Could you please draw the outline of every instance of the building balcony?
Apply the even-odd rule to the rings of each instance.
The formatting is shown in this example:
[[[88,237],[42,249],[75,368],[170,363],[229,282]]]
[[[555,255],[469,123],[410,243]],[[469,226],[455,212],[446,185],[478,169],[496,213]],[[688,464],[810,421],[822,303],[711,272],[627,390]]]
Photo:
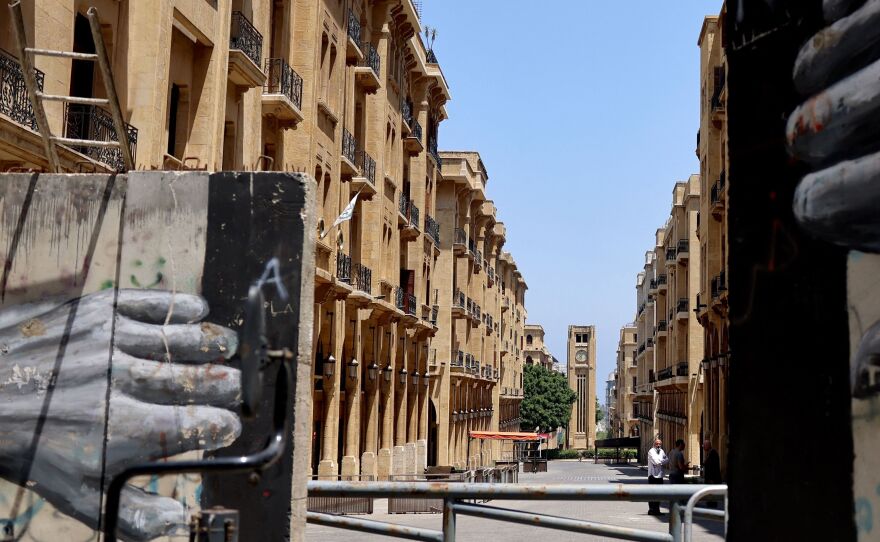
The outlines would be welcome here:
[[[476,256],[476,244],[473,238],[469,238],[467,242],[468,250],[468,257],[472,260],[474,260]]]
[[[455,354],[453,358],[450,363],[450,367],[455,370],[463,370],[464,366],[464,362],[465,356],[464,352],[459,350]]]
[[[659,320],[655,329],[657,337],[659,338],[663,337],[664,338],[667,336],[668,330],[667,320]]]
[[[425,223],[425,232],[427,235],[433,242],[435,246],[439,246],[440,238],[440,226],[438,222],[431,216],[426,214]]]
[[[465,232],[462,228],[455,228],[454,233],[454,240],[453,249],[455,254],[461,255],[466,253],[468,244],[467,236]]]
[[[375,93],[381,86],[380,75],[381,59],[377,50],[370,42],[364,42],[360,48],[363,53],[363,57],[357,61],[355,69],[355,80],[369,93]]]
[[[359,174],[356,164],[357,156],[357,140],[347,129],[343,128],[342,133],[342,150],[340,162],[342,176],[352,177]]]
[[[337,253],[336,279],[339,281],[347,284],[351,284],[352,277],[351,273],[352,269],[352,261],[351,257],[341,252]]]
[[[687,320],[689,315],[688,314],[688,308],[689,306],[688,299],[682,298],[677,301],[676,307],[676,319],[681,320]]]
[[[424,150],[423,137],[423,132],[421,124],[414,118],[409,123],[410,132],[403,137],[403,145],[405,150],[411,155],[418,155]]]
[[[374,159],[364,150],[358,150],[355,157],[358,173],[353,176],[351,180],[351,192],[359,192],[363,195],[365,199],[370,199],[376,193],[375,178],[376,164]]]
[[[670,380],[671,384],[677,387],[677,388],[686,390],[688,387],[690,378],[689,365],[686,361],[677,364],[674,369],[674,374]]]
[[[487,286],[491,287],[494,286],[495,282],[495,271],[493,267],[488,265],[487,265],[486,269],[487,277]]]
[[[657,287],[658,293],[663,293],[667,291],[668,285],[667,274],[661,274],[656,277]]]
[[[680,263],[687,261],[689,257],[689,240],[683,239],[678,241],[676,253],[677,261]]]
[[[407,240],[417,238],[419,234],[420,230],[419,226],[420,222],[420,209],[410,200],[407,205],[407,212],[405,216],[406,220],[401,231],[401,238]]]
[[[354,289],[369,295],[372,295],[372,272],[370,268],[360,263],[352,263],[351,283]]]
[[[71,139],[90,140],[109,142],[119,140],[111,114],[100,106],[66,103],[64,109],[64,136]],[[97,147],[68,145],[69,148],[107,166],[112,170],[121,171],[125,170],[125,165],[120,147]],[[138,130],[132,125],[125,123],[132,159],[136,157]],[[4,94],[7,88],[3,88]]]
[[[455,289],[453,294],[452,307],[452,314],[454,318],[466,318],[467,316],[466,298],[463,292],[459,289]]]
[[[653,338],[648,338],[645,344],[646,351],[648,352],[653,351],[655,343],[654,342]]]
[[[265,71],[267,75],[266,83],[263,88],[263,93],[261,98],[263,115],[276,118],[280,121],[295,125],[303,120],[303,115],[301,111],[302,99],[303,80],[288,64],[283,58],[270,58],[265,60]]]
[[[651,294],[656,294],[658,290],[657,280],[655,279],[651,279],[649,283],[648,293]]]
[[[438,145],[436,136],[428,136],[428,152],[433,158],[437,166],[440,167],[441,161],[438,150]]]
[[[347,22],[347,35],[346,58],[349,62],[356,63],[363,59],[364,55],[360,48],[361,42],[361,25],[360,20],[353,10],[349,8]]]
[[[35,132],[39,133],[34,111],[28,95],[21,67],[17,59],[7,52],[0,49],[0,84],[2,84],[2,92],[0,92],[0,113],[15,122]],[[37,69],[34,69],[38,91],[42,92],[44,87],[45,73]]]
[[[482,253],[479,249],[474,252],[474,267],[475,271],[481,270],[483,266],[483,260]]]
[[[417,313],[417,301],[415,295],[405,291],[402,287],[397,287],[395,293],[396,307],[407,315],[409,316],[416,317]]]
[[[412,128],[411,127],[414,119],[413,116],[413,106],[410,99],[402,96],[400,102],[400,111],[402,123],[402,133],[404,137],[411,132]]]
[[[725,194],[726,176],[726,172],[722,171],[717,181],[713,185],[710,192],[710,196],[711,212],[715,218],[720,218],[724,212]]]
[[[677,252],[676,247],[670,247],[665,250],[665,261],[667,265],[672,265],[676,262]]]
[[[506,311],[510,309],[510,302],[509,298],[506,297],[502,299],[501,308],[502,308],[502,312]]]
[[[430,321],[430,322],[433,326],[437,326],[439,313],[439,306],[435,304],[431,306]]]
[[[266,76],[260,68],[262,53],[262,36],[241,11],[232,11],[231,21],[228,64],[229,78],[237,87],[254,88],[263,86],[266,80]]]
[[[713,305],[721,302],[723,296],[726,296],[727,289],[726,282],[726,276],[724,272],[722,272],[711,280],[710,284],[711,288],[712,301]]]
[[[706,312],[708,307],[705,302],[705,296],[701,293],[697,293],[696,298],[696,304],[695,311],[697,318],[701,318]]]

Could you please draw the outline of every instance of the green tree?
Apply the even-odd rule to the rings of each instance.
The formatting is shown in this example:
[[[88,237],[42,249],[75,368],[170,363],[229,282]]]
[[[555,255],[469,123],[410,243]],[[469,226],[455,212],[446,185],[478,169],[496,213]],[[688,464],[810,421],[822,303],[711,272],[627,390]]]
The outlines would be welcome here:
[[[595,422],[598,426],[598,424],[602,419],[604,419],[605,414],[600,405],[598,402],[598,399],[596,399],[595,404]]]
[[[530,431],[537,427],[542,431],[551,431],[567,425],[571,416],[571,405],[576,401],[576,394],[569,386],[565,376],[555,371],[548,370],[538,365],[525,365],[523,374],[524,388],[524,396],[521,407],[522,428]]]

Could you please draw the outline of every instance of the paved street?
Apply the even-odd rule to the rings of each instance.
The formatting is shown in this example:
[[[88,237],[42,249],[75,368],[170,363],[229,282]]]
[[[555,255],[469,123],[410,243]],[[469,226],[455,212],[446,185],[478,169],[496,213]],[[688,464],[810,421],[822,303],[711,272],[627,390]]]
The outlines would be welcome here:
[[[495,505],[509,507],[515,509],[589,520],[623,526],[662,531],[668,531],[668,514],[658,517],[647,515],[647,503],[605,502],[510,501],[505,504],[496,500]],[[549,464],[549,473],[520,474],[520,483],[564,484],[624,483],[628,484],[647,483],[645,472],[635,467],[596,465],[591,462],[555,461]],[[573,540],[581,541],[610,540],[603,537],[581,535],[471,517],[458,516],[458,540],[464,542],[515,541],[531,541],[542,536],[552,536],[554,542]],[[375,520],[433,529],[441,529],[441,514],[386,514],[387,506],[385,500],[376,500],[375,513],[368,517]],[[371,541],[392,540],[387,537],[369,535],[309,524],[306,531],[306,540],[316,542],[347,541],[353,539]],[[700,520],[694,531],[694,541],[723,540],[722,524]]]

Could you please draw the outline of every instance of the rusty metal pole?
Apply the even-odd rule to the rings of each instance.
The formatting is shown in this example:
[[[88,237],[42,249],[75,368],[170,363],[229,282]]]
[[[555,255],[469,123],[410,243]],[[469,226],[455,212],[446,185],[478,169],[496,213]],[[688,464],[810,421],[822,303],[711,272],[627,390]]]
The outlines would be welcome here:
[[[442,528],[443,532],[443,542],[455,542],[456,534],[456,523],[455,500],[450,498],[444,499],[443,512],[443,524]]]

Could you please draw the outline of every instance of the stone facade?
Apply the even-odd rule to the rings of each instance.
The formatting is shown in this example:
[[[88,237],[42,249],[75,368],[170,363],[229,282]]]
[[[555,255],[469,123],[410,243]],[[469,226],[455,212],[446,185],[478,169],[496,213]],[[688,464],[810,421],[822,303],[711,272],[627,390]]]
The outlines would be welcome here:
[[[705,331],[702,365],[704,397],[703,438],[709,439],[719,454],[723,473],[726,473],[728,443],[727,398],[728,364],[730,358],[727,278],[728,274],[727,172],[728,168],[726,98],[726,58],[722,44],[719,17],[705,18],[698,43],[701,50],[701,118],[697,154],[700,161],[701,179],[700,218],[698,229],[701,262],[700,301],[698,308],[698,318]]]
[[[488,176],[477,152],[438,152],[438,129],[451,93],[435,55],[421,38],[422,21],[413,0],[293,1],[217,0],[193,2],[188,0],[33,0],[23,8],[31,47],[90,52],[93,46],[84,12],[92,5],[99,11],[125,122],[129,122],[138,169],[269,170],[306,172],[316,179],[316,235],[311,434],[311,471],[323,477],[377,477],[420,472],[428,465],[488,464],[503,453],[500,445],[484,446],[482,457],[468,454],[468,431],[475,429],[519,429],[526,284],[511,255],[501,250],[507,233],[485,191]],[[20,91],[4,94],[0,106],[0,169],[48,167],[14,56],[2,55],[0,70]],[[53,57],[36,57],[44,92],[103,98],[105,89],[92,67]],[[102,128],[107,112],[49,102],[46,107],[53,135],[115,137]],[[110,171],[117,166],[112,156],[59,149],[66,170]],[[0,49],[15,51],[9,17],[0,15]],[[350,220],[333,224],[356,195]]]
[[[534,364],[539,365],[548,370],[554,370],[554,358],[547,347],[544,340],[544,330],[542,326],[537,324],[528,324],[524,326],[525,340],[523,353],[525,358],[524,360],[526,364]]]
[[[626,437],[639,436],[639,425],[635,410],[635,403],[638,367],[636,361],[636,354],[637,346],[636,341],[637,327],[633,324],[628,324],[620,329],[617,353],[617,363],[615,373],[616,382],[614,395],[612,399],[615,409],[609,427],[611,437]]]
[[[636,313],[637,345],[636,416],[639,420],[642,452],[646,453],[655,437],[660,437],[668,448],[678,439],[685,440],[685,458],[694,465],[699,464],[702,414],[702,381],[700,361],[703,355],[703,329],[697,319],[695,308],[699,305],[700,261],[697,252],[699,241],[697,237],[700,203],[700,175],[691,175],[687,181],[676,183],[673,189],[672,208],[665,226],[656,232],[656,244],[653,250],[646,252],[644,268],[636,277],[637,309]]]
[[[570,325],[568,329],[567,348],[567,375],[570,388],[576,392],[576,400],[572,407],[572,413],[567,432],[567,443],[569,448],[582,449],[589,449],[593,447],[596,435],[595,413],[596,401],[596,333],[595,326],[589,325]]]

